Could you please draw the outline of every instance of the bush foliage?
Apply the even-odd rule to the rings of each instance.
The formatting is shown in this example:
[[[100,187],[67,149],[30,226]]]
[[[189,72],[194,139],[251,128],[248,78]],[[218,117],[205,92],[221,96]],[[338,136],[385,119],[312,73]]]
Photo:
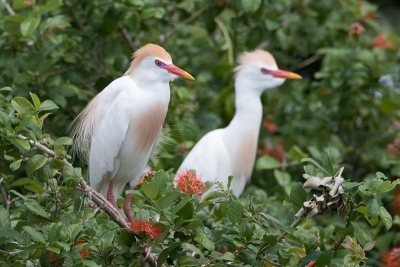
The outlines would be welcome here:
[[[158,266],[356,266],[364,262],[369,266],[378,266],[382,255],[400,242],[400,235],[396,233],[400,220],[393,206],[395,189],[400,171],[400,137],[399,133],[400,87],[398,82],[399,38],[381,20],[377,7],[367,2],[351,0],[317,1],[218,0],[214,1],[96,0],[91,1],[71,0],[3,0],[0,6],[0,150],[0,202],[0,266],[135,266],[152,263],[146,259],[155,257]],[[68,153],[73,140],[68,137],[67,127],[93,97],[128,68],[132,52],[146,43],[158,43],[170,52],[175,64],[192,73],[197,80],[192,83],[181,80],[171,84],[171,99],[161,149],[149,164],[157,172],[132,191],[133,214],[137,223],[129,229],[123,229],[102,211],[95,212],[89,205],[82,192],[76,189],[81,177],[87,179],[87,166]],[[303,75],[303,80],[270,90],[263,95],[264,119],[260,134],[258,157],[251,183],[239,199],[228,191],[218,190],[202,198],[197,194],[189,195],[173,185],[174,172],[195,143],[208,131],[228,124],[234,113],[233,69],[237,55],[257,48],[271,51],[281,69],[289,69]],[[74,168],[65,161],[73,162]]]

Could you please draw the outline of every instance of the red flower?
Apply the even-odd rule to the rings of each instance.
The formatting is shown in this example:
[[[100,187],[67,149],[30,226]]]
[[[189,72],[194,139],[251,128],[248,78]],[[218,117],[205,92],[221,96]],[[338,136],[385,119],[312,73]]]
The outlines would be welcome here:
[[[394,248],[382,255],[382,260],[385,265],[383,266],[388,267],[400,267],[400,248]]]
[[[315,262],[316,261],[311,261],[304,267],[311,267]]]
[[[88,255],[90,252],[90,250],[88,249],[84,249],[79,252],[81,256],[81,257],[85,259]],[[80,240],[76,240],[74,243],[74,246],[80,244],[88,243],[87,242],[87,241],[83,239],[78,239]]]
[[[129,223],[130,229],[133,232],[139,235],[147,235],[154,239],[155,238],[159,236],[162,231],[162,227],[159,225],[154,225],[149,221],[139,221],[134,219],[133,221]]]
[[[198,177],[196,175],[194,171],[188,170],[182,170],[177,173],[177,180],[176,178],[177,185],[178,189],[179,188],[187,194],[190,195],[197,194],[201,195],[205,192],[206,186],[204,182]]]
[[[283,146],[280,142],[279,144],[263,146],[260,151],[262,156],[265,155],[267,155],[275,159],[279,162],[281,163],[283,162],[283,158],[284,150]]]
[[[399,158],[400,156],[400,139],[394,139],[391,143],[387,144],[387,150],[389,155],[395,158]]]
[[[274,116],[272,114],[268,114],[270,115],[267,115],[263,122],[263,125],[268,132],[273,134],[274,133],[276,132],[277,128],[277,127],[276,123],[273,122]]]
[[[55,252],[51,251],[49,251],[47,255],[47,259],[49,263],[57,263],[62,261],[62,258],[59,258],[57,254]]]
[[[351,24],[348,30],[348,34],[351,35],[361,35],[365,30],[365,28],[358,22],[356,22]]]
[[[34,4],[33,0],[25,0],[24,3],[26,5],[33,5]]]
[[[395,197],[394,206],[394,212],[395,214],[399,214],[400,216],[400,191],[398,191]]]
[[[380,34],[374,38],[373,43],[376,48],[380,48],[382,49],[389,48],[393,48],[393,44],[389,41],[386,35],[382,33],[383,34]]]
[[[156,171],[149,171],[145,173],[138,182],[136,186],[138,186],[142,184],[145,180],[150,181],[151,181],[151,180],[154,176],[156,173]]]

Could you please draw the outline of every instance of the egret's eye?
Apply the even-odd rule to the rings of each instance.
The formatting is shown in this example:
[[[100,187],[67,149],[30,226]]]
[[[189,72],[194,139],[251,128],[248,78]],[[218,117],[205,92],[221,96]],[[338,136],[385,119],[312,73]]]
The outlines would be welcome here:
[[[261,72],[265,74],[270,74],[271,71],[267,69],[263,68],[261,68]]]
[[[158,66],[161,66],[162,64],[163,63],[159,60],[155,60],[155,64]]]

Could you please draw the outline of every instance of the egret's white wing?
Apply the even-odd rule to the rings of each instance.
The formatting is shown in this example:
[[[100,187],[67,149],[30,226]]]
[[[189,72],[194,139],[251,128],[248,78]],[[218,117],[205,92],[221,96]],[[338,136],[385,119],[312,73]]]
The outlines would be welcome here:
[[[98,108],[107,108],[104,118],[100,118],[100,121],[92,137],[89,166],[90,180],[91,187],[105,195],[109,180],[115,175],[119,168],[118,160],[116,158],[121,148],[122,144],[125,139],[130,120],[129,113],[129,96],[127,92],[121,91],[108,106]]]

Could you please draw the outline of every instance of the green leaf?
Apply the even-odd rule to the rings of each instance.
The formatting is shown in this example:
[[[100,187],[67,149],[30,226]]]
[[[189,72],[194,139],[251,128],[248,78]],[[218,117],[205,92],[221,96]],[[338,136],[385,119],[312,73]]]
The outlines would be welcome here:
[[[32,228],[33,227],[28,226],[24,226],[23,228],[26,232],[30,234],[34,240],[45,245],[46,245],[46,242],[42,234]]]
[[[392,217],[385,208],[385,207],[382,206],[380,207],[379,216],[382,220],[387,230],[389,230],[392,226]]]
[[[233,176],[229,176],[228,179],[227,189],[229,190],[231,186],[232,181],[234,177]]]
[[[208,239],[204,233],[199,233],[194,237],[195,241],[201,245],[209,251],[213,251],[215,248],[214,242],[213,242],[209,239]]]
[[[146,19],[153,18],[159,19],[163,18],[163,17],[165,13],[165,9],[161,7],[151,7],[144,9],[142,12],[142,19]]]
[[[13,172],[14,171],[20,168],[20,167],[22,160],[23,159],[18,159],[20,160],[15,161],[10,164],[10,168]]]
[[[30,144],[28,140],[18,139],[19,138],[15,139],[16,142],[20,145],[21,145],[22,148],[26,150],[30,150]]]
[[[47,161],[47,157],[44,156],[39,154],[36,154],[27,161],[26,166],[26,171],[28,176],[31,177],[32,177],[34,172],[45,165]]]
[[[385,176],[386,175],[381,172],[376,172],[376,177],[379,179],[385,179],[383,180],[389,179]]]
[[[86,265],[84,266],[95,267],[99,267],[95,261],[91,260],[83,259],[82,262]]]
[[[59,248],[48,246],[50,247],[45,248],[49,251],[52,251],[56,253],[57,254],[59,254],[61,250]]]
[[[268,214],[261,212],[262,213],[258,213],[267,219],[274,222],[279,225],[279,226],[284,227],[284,226],[279,220],[272,216]]]
[[[11,224],[10,221],[10,217],[8,212],[1,204],[0,207],[0,227],[5,228],[9,228]]]
[[[316,262],[316,267],[320,267],[331,266],[331,262],[333,255],[333,254],[332,250],[326,250],[328,251],[324,251],[318,258]]]
[[[242,215],[243,207],[239,200],[233,200],[228,206],[228,216],[230,220],[233,224],[237,223],[241,224],[240,223],[242,219]]]
[[[39,108],[41,103],[37,95],[31,92],[29,92],[30,95],[34,104],[34,106],[37,110]]]
[[[60,233],[63,227],[65,227],[60,223],[56,223],[58,224],[54,224],[50,229],[48,233],[48,241],[50,242],[57,241],[60,237]]]
[[[58,139],[54,141],[54,145],[72,145],[73,143],[73,142],[72,138],[68,137],[62,137],[58,138]]]
[[[202,258],[204,257],[203,253],[195,246],[191,244],[188,243],[184,243],[181,245],[182,249],[191,251],[197,253]]]
[[[259,266],[259,265],[256,259],[256,255],[254,252],[247,249],[242,249],[244,250],[239,250],[239,252],[237,256],[238,259],[243,262],[251,266]]]
[[[247,12],[253,12],[257,11],[261,4],[261,0],[242,0],[242,6],[244,11]]]
[[[48,0],[45,5],[40,7],[38,11],[39,11],[39,14],[44,14],[57,9],[63,5],[62,1],[56,0]]]
[[[303,187],[301,183],[297,183],[293,185],[293,186],[290,193],[290,201],[293,207],[297,210],[301,209],[303,205],[303,204],[306,200],[307,193],[306,192]]]
[[[24,205],[28,211],[32,214],[40,216],[48,219],[50,218],[50,214],[46,212],[40,204],[36,201],[32,199],[29,199],[25,201]]]
[[[0,91],[12,91],[12,88],[10,87],[2,87],[4,88],[0,88]]]
[[[376,190],[376,194],[382,194],[388,192],[392,190],[396,187],[397,183],[397,180],[393,182],[387,181],[382,182],[377,188]]]
[[[40,18],[36,18],[28,17],[23,21],[21,22],[20,27],[21,34],[24,36],[30,35],[35,31],[38,26],[40,22]]]
[[[13,107],[18,113],[25,114],[33,114],[35,111],[35,109],[33,105],[26,99],[22,97],[16,97],[11,100],[11,103]]]
[[[324,174],[325,175],[331,176],[328,171],[319,164],[313,159],[309,158],[303,158],[301,161],[302,163],[307,162],[311,163],[322,171]]]
[[[308,253],[307,254],[307,255],[299,260],[298,264],[301,264],[301,266],[305,266],[305,264],[309,263],[311,261],[315,261],[324,253],[321,251],[312,251]]]
[[[353,226],[354,234],[358,242],[363,246],[372,240],[372,235],[370,230],[364,223],[356,222],[351,222],[352,226]]]
[[[235,259],[235,257],[233,253],[229,252],[225,252],[225,253],[215,259],[229,261],[232,261],[232,263]],[[227,265],[222,265],[225,266]]]
[[[157,202],[158,207],[162,209],[162,210],[166,210],[167,209],[178,199],[181,194],[180,192],[176,191],[171,191],[166,195],[160,198]]]
[[[74,187],[79,183],[81,176],[82,178],[81,169],[79,168],[74,168],[67,165],[66,164],[63,168],[63,179],[66,184],[72,187]]]
[[[380,208],[382,205],[382,203],[380,199],[375,195],[368,194],[363,196],[363,201],[367,209],[368,214],[373,218],[377,218],[379,214]]]
[[[56,16],[47,18],[41,25],[41,30],[43,30],[50,27],[54,28],[55,27],[65,26],[64,27],[70,26],[70,19],[68,16],[62,15],[58,15]]]
[[[330,157],[329,153],[330,152],[326,153],[324,157],[322,162],[322,166],[329,174],[331,176],[335,175],[335,173],[333,167],[333,163]]]
[[[158,186],[159,185],[155,182],[150,182],[144,181],[142,184],[141,188],[146,195],[147,196],[151,199],[155,199],[157,196],[159,191]]]
[[[300,162],[301,160],[302,159],[307,157],[309,156],[298,147],[299,146],[294,145],[289,151],[286,155],[288,159],[290,159],[296,162]]]
[[[45,101],[41,103],[40,108],[37,110],[42,111],[58,109],[58,107],[53,101],[49,100],[45,100]]]
[[[271,157],[267,155],[265,155],[258,159],[256,163],[256,168],[257,170],[270,169],[280,168],[281,167],[281,163],[278,162],[278,161]]]
[[[371,218],[371,216],[369,215],[365,206],[360,206],[356,209],[359,213],[363,214],[365,219],[369,222],[371,226],[375,226],[378,222],[378,218]]]

